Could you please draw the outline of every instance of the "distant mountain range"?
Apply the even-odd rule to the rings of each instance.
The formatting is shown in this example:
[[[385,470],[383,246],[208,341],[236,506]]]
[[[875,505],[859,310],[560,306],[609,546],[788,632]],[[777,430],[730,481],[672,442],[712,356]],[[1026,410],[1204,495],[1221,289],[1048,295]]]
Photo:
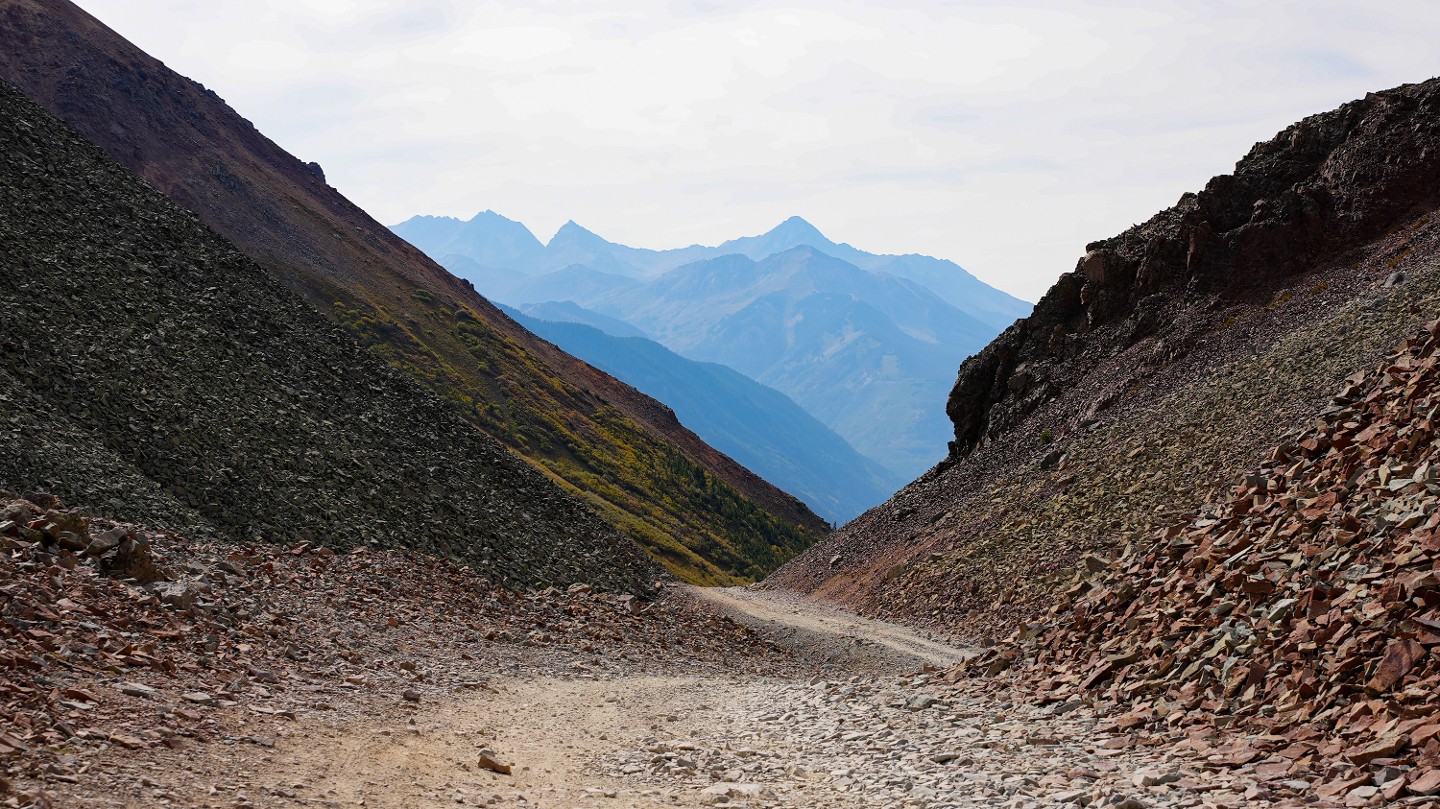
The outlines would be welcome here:
[[[985,284],[952,261],[916,254],[874,254],[831,240],[805,219],[794,215],[762,235],[732,239],[714,247],[697,245],[667,250],[636,248],[610,242],[570,220],[544,245],[522,224],[487,209],[466,221],[450,217],[417,216],[391,227],[394,232],[434,258],[462,257],[468,261],[453,260],[457,267],[445,266],[486,292],[489,283],[499,296],[519,277],[541,276],[579,266],[610,276],[649,279],[686,264],[727,255],[741,255],[756,260],[805,245],[862,269],[908,279],[926,286],[951,305],[982,322],[1001,329],[1030,312],[1030,304]],[[564,287],[558,284],[568,276],[556,276],[554,284],[530,283],[518,303],[534,303],[544,300],[567,300]]]
[[[845,523],[887,497],[905,481],[855,450],[846,441],[782,393],[724,365],[688,359],[643,336],[617,336],[582,322],[563,322],[571,313],[592,314],[573,304],[548,304],[530,309],[536,317],[502,305],[521,325],[576,357],[670,405],[680,420],[709,444],[801,500],[818,514],[834,523]],[[545,312],[556,317],[544,320]]]
[[[762,235],[733,239],[720,245],[651,250],[612,243],[570,221],[545,245],[521,224],[488,210],[467,221],[442,217],[414,217],[392,229],[490,297],[544,319],[580,322],[616,336],[635,336],[633,328],[687,358],[726,365],[787,395],[859,451],[901,479],[912,479],[944,456],[952,428],[943,406],[959,363],[1028,311],[1030,305],[983,283],[952,262],[921,255],[879,255],[832,241],[807,221],[794,216]],[[674,407],[664,395],[639,386]]]

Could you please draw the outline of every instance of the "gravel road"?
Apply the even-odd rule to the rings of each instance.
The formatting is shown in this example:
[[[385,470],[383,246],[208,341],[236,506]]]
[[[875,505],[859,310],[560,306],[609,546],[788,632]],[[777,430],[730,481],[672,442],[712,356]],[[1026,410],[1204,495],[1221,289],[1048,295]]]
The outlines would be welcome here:
[[[719,610],[768,634],[799,661],[789,673],[747,671],[751,660],[738,653],[730,671],[705,670],[693,675],[637,670],[570,674],[513,667],[485,683],[404,711],[302,718],[265,753],[241,758],[210,755],[210,765],[191,765],[230,786],[217,794],[213,806],[522,807],[541,809],[666,806],[797,807],[1121,807],[1303,805],[1308,783],[1275,784],[1216,762],[1219,740],[1152,737],[1119,726],[1082,702],[1052,703],[981,693],[944,681],[935,665],[964,657],[970,650],[782,595],[736,589],[691,593],[695,610]],[[512,770],[507,775],[484,766],[485,757]]]

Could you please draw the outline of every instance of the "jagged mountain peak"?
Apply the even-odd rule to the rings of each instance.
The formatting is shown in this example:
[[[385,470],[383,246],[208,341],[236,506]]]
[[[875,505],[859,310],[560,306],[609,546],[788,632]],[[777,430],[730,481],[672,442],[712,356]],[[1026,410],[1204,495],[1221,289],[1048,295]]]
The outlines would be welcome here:
[[[788,218],[766,233],[764,237],[794,239],[797,244],[808,244],[812,242],[831,242],[818,228],[800,216],[796,215]]]
[[[818,228],[799,216],[791,216],[772,229],[760,235],[743,237],[726,241],[715,249],[719,252],[731,252],[743,254],[755,259],[759,259],[803,245],[832,251],[837,245],[826,237]]]
[[[487,209],[478,212],[466,222],[469,223],[493,222],[524,226],[516,220],[513,220],[491,209]],[[435,217],[442,219],[452,219],[449,217]]]
[[[609,241],[571,219],[559,228],[547,245],[551,250],[558,246],[573,244],[589,244],[610,245]]]

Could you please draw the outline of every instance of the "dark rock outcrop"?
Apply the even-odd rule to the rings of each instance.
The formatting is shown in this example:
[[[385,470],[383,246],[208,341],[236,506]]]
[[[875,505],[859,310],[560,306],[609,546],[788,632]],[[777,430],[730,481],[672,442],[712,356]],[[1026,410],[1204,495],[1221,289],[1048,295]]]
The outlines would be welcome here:
[[[0,303],[0,488],[46,490],[120,519],[200,535],[247,541],[309,542],[343,548],[362,543],[421,550],[461,560],[496,582],[517,587],[587,581],[610,589],[643,590],[657,572],[633,544],[536,471],[456,415],[452,408],[366,351],[251,260],[13,88],[0,84]],[[59,517],[49,535],[81,554],[83,533]]]
[[[1331,406],[1329,393],[1391,352],[1420,323],[1433,318],[1440,287],[1439,81],[1381,93],[1303,122],[1252,151],[1236,172],[1120,237],[1091,245],[1087,262],[1062,278],[1029,317],[964,366],[951,404],[958,435],[949,459],[767,579],[767,586],[786,587],[894,618],[929,622],[982,639],[1043,614],[1084,559],[1113,558],[1178,517],[1181,510],[1208,502],[1258,463],[1285,434],[1306,426]]]
[[[1230,175],[1215,176],[1199,194],[1186,193],[1175,206],[1113,238],[1089,244],[1075,270],[1063,276],[1036,306],[1034,312],[963,364],[946,408],[956,427],[951,459],[999,438],[1106,358],[1153,334],[1170,321],[1172,313],[1218,294],[1222,301],[1264,297],[1280,280],[1312,267],[1320,257],[1345,251],[1440,204],[1440,79],[1378,93],[1301,121],[1253,148]],[[1188,335],[1167,335],[1162,363],[1186,352],[1193,341]]]

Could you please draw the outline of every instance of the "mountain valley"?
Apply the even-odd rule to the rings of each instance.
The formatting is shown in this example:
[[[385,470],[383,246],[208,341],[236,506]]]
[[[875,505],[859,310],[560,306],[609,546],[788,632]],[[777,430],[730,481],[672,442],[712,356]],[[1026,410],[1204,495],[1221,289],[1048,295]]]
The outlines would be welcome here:
[[[383,226],[205,88],[169,69],[67,0],[2,0],[0,25],[0,485],[0,806],[11,809],[373,807],[856,809],[1172,809],[1440,807],[1440,78],[1379,91],[1289,125],[1169,209],[1084,249],[1032,308],[939,258],[865,253],[794,217],[761,235],[664,251],[617,245],[570,221],[548,243],[496,212]],[[429,42],[395,19],[386,32]]]
[[[642,336],[615,336],[616,327],[595,327],[582,322],[550,320],[509,310],[518,323],[573,355],[672,406],[678,418],[716,448],[788,492],[792,492],[823,518],[842,524],[887,498],[903,481],[864,456],[780,392],[756,382],[725,365],[691,361]],[[530,307],[530,311],[592,320],[557,305],[553,307]]]
[[[394,236],[324,182],[320,174],[264,137],[212,92],[172,72],[66,0],[13,0],[0,8],[0,77],[12,82],[123,165],[185,207],[382,359],[450,403],[457,412],[580,499],[613,527],[638,541],[666,568],[694,582],[717,584],[753,580],[822,536],[829,526],[793,498],[711,448],[674,419],[671,410],[532,336],[479,295]]]

